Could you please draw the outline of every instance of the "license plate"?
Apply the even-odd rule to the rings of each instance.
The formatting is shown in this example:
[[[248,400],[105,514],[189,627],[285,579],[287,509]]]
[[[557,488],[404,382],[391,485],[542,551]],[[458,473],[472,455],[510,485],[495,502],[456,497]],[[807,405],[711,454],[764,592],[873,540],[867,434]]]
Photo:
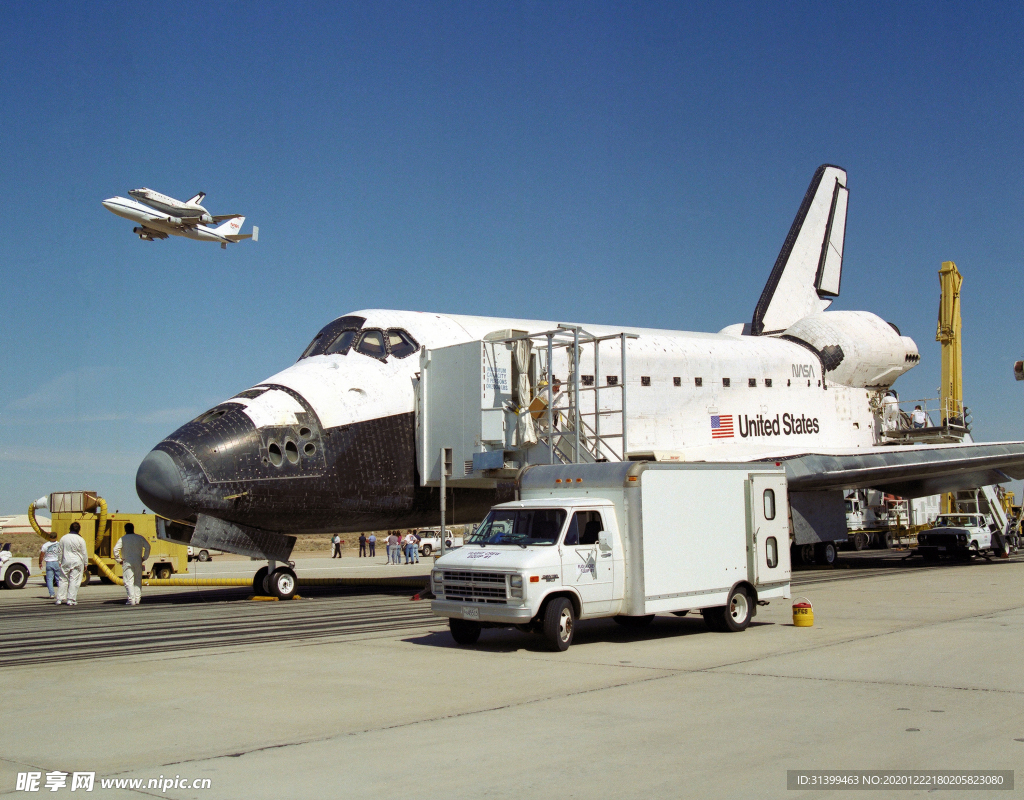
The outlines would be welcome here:
[[[461,608],[462,617],[465,619],[469,619],[478,620],[480,615],[479,608],[463,606]]]

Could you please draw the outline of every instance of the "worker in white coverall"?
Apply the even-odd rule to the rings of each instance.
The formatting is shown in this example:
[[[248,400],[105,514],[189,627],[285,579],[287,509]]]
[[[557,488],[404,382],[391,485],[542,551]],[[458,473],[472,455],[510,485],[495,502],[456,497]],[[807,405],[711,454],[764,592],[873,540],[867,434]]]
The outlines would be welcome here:
[[[79,522],[72,522],[68,533],[59,540],[58,560],[60,565],[61,578],[57,590],[55,604],[59,605],[65,602],[70,606],[77,605],[77,594],[88,560],[88,555],[86,543],[83,537],[79,534],[80,526]]]
[[[114,559],[122,565],[123,582],[127,593],[126,605],[138,605],[141,600],[141,585],[144,560],[149,557],[151,550],[149,543],[144,537],[135,533],[133,523],[126,523],[124,527],[124,534],[115,545],[113,552]]]

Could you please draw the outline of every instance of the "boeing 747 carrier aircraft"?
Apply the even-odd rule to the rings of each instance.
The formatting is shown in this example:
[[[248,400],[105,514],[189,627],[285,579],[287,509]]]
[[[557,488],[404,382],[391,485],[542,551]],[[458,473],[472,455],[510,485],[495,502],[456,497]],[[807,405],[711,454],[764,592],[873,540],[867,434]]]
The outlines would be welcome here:
[[[603,432],[629,442],[627,453],[607,451],[605,458],[640,458],[655,451],[689,461],[779,461],[787,466],[791,497],[817,498],[844,488],[874,487],[912,497],[1024,478],[1024,442],[973,444],[969,438],[944,444],[893,445],[886,437],[882,420],[886,389],[920,361],[917,346],[894,325],[867,311],[826,311],[840,290],[848,193],[846,171],[826,164],[816,171],[750,321],[713,333],[581,325],[590,338],[610,337],[597,365],[592,353],[581,351],[576,365],[564,346],[548,357],[543,342],[533,352],[533,400],[549,398],[546,387],[555,387],[563,395],[577,385],[603,387],[600,403]],[[558,322],[373,309],[341,315],[318,332],[293,365],[226,400],[167,436],[145,458],[136,474],[139,498],[158,515],[197,524],[196,533],[209,546],[279,560],[288,559],[293,534],[421,526],[437,522],[440,490],[422,468],[431,462],[417,450],[424,407],[417,407],[430,353],[453,345],[557,330]],[[498,469],[450,490],[447,506],[455,522],[478,521],[494,502],[511,498],[508,471]],[[549,421],[538,411],[536,425],[568,428],[568,417]],[[595,402],[581,396],[571,401],[593,415]],[[532,397],[519,397],[511,413],[523,414]],[[475,453],[466,457],[465,472],[476,474]],[[617,418],[607,402],[625,400]],[[519,443],[526,453],[532,439]],[[496,386],[507,379],[495,373]]]

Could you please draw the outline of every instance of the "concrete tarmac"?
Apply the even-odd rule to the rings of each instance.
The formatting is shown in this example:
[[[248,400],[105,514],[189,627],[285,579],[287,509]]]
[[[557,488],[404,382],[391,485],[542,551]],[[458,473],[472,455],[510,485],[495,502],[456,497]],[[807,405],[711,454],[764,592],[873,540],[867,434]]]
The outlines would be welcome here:
[[[806,595],[814,605],[814,628],[793,628],[789,602],[774,602],[741,634],[708,633],[699,617],[659,616],[646,631],[627,631],[608,621],[580,622],[575,643],[566,653],[545,652],[541,641],[513,630],[485,630],[477,646],[458,648],[426,602],[409,601],[409,593],[318,590],[293,603],[250,602],[242,590],[144,589],[143,606],[124,607],[121,587],[84,586],[77,608],[53,607],[38,587],[0,593],[4,635],[0,641],[0,794],[15,794],[19,771],[96,771],[94,796],[194,798],[586,797],[661,798],[827,797],[837,792],[786,790],[786,769],[1012,769],[1024,781],[1024,695],[1017,673],[1024,651],[1024,559],[907,568],[895,558],[846,558],[841,569],[795,573],[794,595]],[[100,780],[175,779],[211,781],[208,789],[100,789]],[[873,797],[923,795],[925,790],[871,792]],[[944,791],[942,796],[983,796],[991,793]]]

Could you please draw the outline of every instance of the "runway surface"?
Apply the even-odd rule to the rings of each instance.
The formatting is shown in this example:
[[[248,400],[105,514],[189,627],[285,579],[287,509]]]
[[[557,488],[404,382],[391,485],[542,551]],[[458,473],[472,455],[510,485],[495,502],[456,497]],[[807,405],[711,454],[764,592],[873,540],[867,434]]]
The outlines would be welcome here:
[[[161,652],[249,646],[280,641],[337,641],[446,624],[431,614],[429,601],[410,601],[413,590],[380,591],[376,590],[354,591],[310,587],[302,590],[302,598],[289,603],[250,601],[251,591],[243,588],[178,589],[165,587],[144,589],[144,603],[137,607],[125,607],[122,588],[94,584],[81,588],[78,607],[55,607],[35,585],[19,592],[4,592],[0,597],[6,635],[0,638],[0,668],[58,661],[81,660]],[[963,567],[951,562],[925,565],[920,559],[904,560],[905,554],[891,551],[884,553],[848,554],[837,568],[803,568],[794,573],[793,591],[818,584]],[[251,570],[248,561],[236,565]]]
[[[514,630],[485,630],[476,646],[459,647],[425,601],[410,601],[408,592],[319,589],[291,603],[249,601],[246,590],[151,587],[140,607],[125,607],[120,586],[84,587],[80,607],[59,609],[40,597],[46,590],[0,591],[0,681],[4,724],[0,728],[0,796],[19,796],[16,777],[29,771],[94,771],[98,787],[88,796],[274,800],[286,797],[527,799],[551,797],[679,798],[756,797],[793,799],[786,770],[1014,769],[1024,781],[1024,694],[1016,670],[1024,655],[1024,559],[929,564],[878,551],[844,554],[837,569],[798,569],[792,591],[814,603],[815,626],[796,629],[786,600],[762,608],[743,634],[710,633],[698,615],[661,615],[643,631],[625,630],[610,620],[582,621],[569,651],[550,653],[540,639]],[[168,777],[188,781],[165,791],[149,784]],[[796,793],[811,798],[832,797],[828,792]],[[880,791],[872,797],[914,796]]]

